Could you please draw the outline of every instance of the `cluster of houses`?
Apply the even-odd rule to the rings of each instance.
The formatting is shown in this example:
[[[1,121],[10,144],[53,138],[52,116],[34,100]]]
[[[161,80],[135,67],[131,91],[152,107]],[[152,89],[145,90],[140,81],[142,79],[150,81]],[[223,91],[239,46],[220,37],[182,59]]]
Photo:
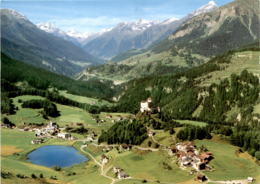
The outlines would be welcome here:
[[[207,164],[213,159],[213,155],[211,152],[207,152],[199,153],[194,144],[190,142],[184,142],[180,143],[177,143],[175,147],[174,145],[171,149],[172,153],[174,153],[177,157],[179,163],[181,167],[191,167],[195,169],[197,171],[208,169],[211,169],[209,165]]]
[[[129,178],[129,175],[124,172],[124,170],[118,167],[113,167],[113,171],[118,179],[122,179]]]
[[[30,142],[33,144],[40,144],[44,142],[44,137],[55,137],[64,139],[68,140],[72,140],[75,138],[70,134],[65,132],[61,132],[61,130],[58,125],[57,123],[50,121],[47,125],[47,126],[40,128],[36,128],[32,129],[35,131],[35,136],[38,137]]]
[[[149,114],[156,113],[160,112],[160,107],[155,107],[153,103],[152,102],[152,98],[149,97],[147,100],[143,101],[140,102],[140,112],[143,113]]]

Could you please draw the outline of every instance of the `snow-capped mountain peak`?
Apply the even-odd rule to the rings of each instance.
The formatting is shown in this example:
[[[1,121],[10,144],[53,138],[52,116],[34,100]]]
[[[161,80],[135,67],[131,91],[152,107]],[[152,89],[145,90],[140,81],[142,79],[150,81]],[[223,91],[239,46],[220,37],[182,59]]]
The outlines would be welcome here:
[[[71,41],[75,43],[76,41],[80,43],[84,41],[89,38],[92,34],[86,32],[82,33],[74,30],[66,31],[64,31],[56,27],[53,23],[47,22],[45,23],[41,23],[37,24],[37,27],[44,31],[52,34],[59,37],[62,37],[63,39]]]
[[[28,20],[26,16],[22,15],[22,14],[17,12],[16,10],[12,9],[4,9],[4,11],[8,11],[9,13],[17,18],[21,19]]]
[[[65,35],[66,33],[58,28],[52,23],[48,22],[44,23],[42,23],[36,24],[38,28],[39,28],[44,31],[49,33],[58,34]]]
[[[156,23],[160,23],[157,21],[142,19],[140,19],[136,21],[126,22],[122,22],[118,24],[115,28],[116,29],[120,30],[120,31],[124,30],[131,31],[141,32],[145,30],[153,25],[158,24]]]
[[[191,16],[197,16],[197,15],[211,11],[217,8],[218,7],[216,3],[213,1],[209,1],[207,4],[202,6],[193,12],[192,11]]]

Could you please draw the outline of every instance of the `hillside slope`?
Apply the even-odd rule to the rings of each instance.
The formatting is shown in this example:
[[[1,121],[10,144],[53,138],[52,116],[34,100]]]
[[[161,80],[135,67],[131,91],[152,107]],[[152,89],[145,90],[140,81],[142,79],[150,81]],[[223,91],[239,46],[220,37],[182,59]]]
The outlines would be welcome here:
[[[98,80],[92,80],[87,82],[79,81],[74,80],[68,77],[53,73],[44,69],[38,68],[16,60],[12,59],[6,55],[2,53],[1,56],[1,79],[14,83],[18,82],[23,83],[25,88],[30,88],[30,86],[36,88],[41,89],[45,89],[54,87],[60,90],[66,90],[70,93],[79,95],[84,96],[100,98],[110,98],[114,95],[113,85],[105,81],[101,82]]]
[[[259,114],[255,116],[258,117],[260,114],[259,107],[259,99],[258,94],[260,85],[256,81],[260,78],[259,57],[260,55],[258,46],[254,48],[248,48],[238,51],[229,52],[221,56],[216,57],[207,63],[184,72],[173,75],[152,76],[139,79],[133,80],[125,84],[124,90],[119,96],[119,104],[118,109],[126,111],[135,112],[139,112],[139,102],[150,96],[154,99],[154,103],[160,106],[165,118],[169,119],[173,118],[184,119],[199,119],[205,121],[213,121],[217,122],[221,121],[234,122],[237,116],[250,106],[254,109],[254,113]],[[209,119],[205,117],[203,113],[212,106],[213,105],[215,109],[218,104],[220,107],[219,110],[224,110],[221,112],[217,112],[217,109],[211,111],[212,115]],[[218,96],[222,98],[219,104],[217,99],[207,101],[207,99],[215,95],[220,95],[217,91],[223,88],[225,89],[223,96]],[[234,94],[230,94],[235,83],[238,87],[239,91],[234,92]],[[252,80],[246,79],[244,83],[240,77],[244,78],[246,76],[251,76]],[[234,95],[241,96],[236,98],[232,104],[231,96]],[[241,101],[250,99],[253,100],[248,103]],[[254,74],[252,75],[247,73],[247,72]]]
[[[177,31],[166,40],[166,43],[163,42],[154,48],[152,51],[161,50],[163,45],[168,46],[163,48],[167,50],[168,49],[185,50],[188,52],[195,53],[206,56],[218,55],[228,50],[235,49],[247,44],[253,43],[259,39],[259,18],[260,20],[259,11],[259,1],[255,0],[236,0],[231,3],[221,7],[211,12],[204,14],[199,15],[189,20],[179,27]]]

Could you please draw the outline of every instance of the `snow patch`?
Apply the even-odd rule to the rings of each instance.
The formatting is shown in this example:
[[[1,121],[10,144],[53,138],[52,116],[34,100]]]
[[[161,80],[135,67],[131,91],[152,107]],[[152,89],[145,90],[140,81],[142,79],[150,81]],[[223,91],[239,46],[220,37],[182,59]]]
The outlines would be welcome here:
[[[217,8],[218,7],[216,3],[213,1],[209,1],[207,4],[202,6],[193,12],[192,11],[191,16],[197,16],[197,15],[209,12]]]

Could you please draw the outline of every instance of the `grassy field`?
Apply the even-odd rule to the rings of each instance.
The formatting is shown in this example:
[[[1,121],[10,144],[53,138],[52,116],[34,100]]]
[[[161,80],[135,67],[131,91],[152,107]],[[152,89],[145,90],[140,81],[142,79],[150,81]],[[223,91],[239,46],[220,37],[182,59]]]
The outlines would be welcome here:
[[[19,99],[23,101],[25,101],[33,99],[44,99],[43,97],[37,96],[27,95],[23,95],[25,96],[21,96],[13,98],[14,105],[19,109],[16,113],[16,114],[8,116],[9,119],[18,126],[21,125],[23,125],[25,123],[34,123],[38,124],[45,123],[46,121],[39,112],[40,111],[43,109],[37,109],[23,108],[22,109],[21,104],[23,104],[18,102]]]
[[[162,130],[155,130],[157,131],[153,131],[155,132],[154,139],[159,143],[166,146],[169,146],[175,143],[175,136],[170,135],[168,130],[167,132],[166,132]]]
[[[221,80],[225,78],[228,78],[232,73],[236,74],[240,74],[244,69],[246,69],[250,72],[254,73],[254,74],[259,76],[260,74],[259,59],[260,53],[257,51],[243,51],[245,52],[241,52],[235,53],[231,60],[231,63],[229,64],[221,64],[220,66],[224,67],[224,69],[220,71],[215,71],[208,74],[212,76],[211,77],[207,79],[208,78],[204,76],[202,77],[206,79],[199,85],[206,86],[207,86],[213,83],[217,83]],[[200,78],[199,78],[197,79],[202,79]]]
[[[48,139],[44,144],[38,145],[32,145],[31,140],[35,138],[33,132],[26,132],[15,129],[8,129],[2,128],[1,131],[2,138],[1,143],[1,154],[2,170],[8,172],[29,176],[33,173],[38,176],[42,173],[48,179],[52,176],[57,176],[59,183],[82,184],[92,184],[94,180],[98,184],[108,184],[112,181],[100,175],[100,169],[93,160],[73,166],[69,168],[64,168],[59,172],[49,168],[36,165],[26,161],[26,154],[40,146],[47,145],[70,145],[75,147],[79,150],[82,142],[66,141],[59,139]],[[194,180],[195,175],[191,175],[177,166],[175,157],[171,157],[163,150],[153,152],[149,151],[142,151],[135,149],[120,153],[115,148],[111,151],[105,154],[109,156],[110,161],[106,168],[116,166],[121,168],[134,179],[123,180],[118,182],[120,184],[141,184],[145,180],[152,184],[160,182],[163,183],[196,184]],[[213,153],[215,158],[209,164],[214,168],[214,172],[204,172],[212,181],[239,179],[245,179],[249,176],[256,178],[260,183],[260,168],[247,153],[240,154],[236,154],[237,147],[231,145],[215,137],[211,140],[199,140],[195,141],[197,146],[204,145]],[[98,115],[93,115],[81,109],[64,105],[56,104],[61,116],[53,119],[61,126],[70,125],[77,123],[83,123],[89,129],[93,130],[99,134],[102,129],[107,129],[115,123],[119,118],[126,118],[133,115],[126,113],[102,113]],[[38,115],[40,111],[27,108],[22,108],[18,100],[42,99],[42,97],[25,95],[14,98],[14,103],[19,109],[15,115],[8,116],[10,120],[20,126],[25,122],[39,123],[42,122],[46,123],[49,122]],[[155,130],[155,134],[154,139],[161,144],[168,146],[176,143],[175,138],[176,134],[181,128],[175,128],[175,134],[169,135],[169,131]],[[101,148],[89,144],[85,151],[90,152],[98,161],[103,153]],[[40,181],[34,182],[30,179],[20,180],[14,176],[14,180],[5,180],[7,184],[24,183],[36,183]],[[199,126],[206,126],[206,123],[202,122],[186,120],[175,120],[183,124],[189,124]],[[94,118],[98,118],[105,121],[98,124]],[[147,141],[152,139],[149,137],[142,146],[147,147]],[[113,176],[111,169],[109,174]],[[76,173],[72,176],[70,173]]]
[[[110,102],[104,100],[98,99],[87,97],[81,96],[70,94],[65,91],[59,91],[60,95],[61,95],[69,99],[82,103],[86,103],[88,104],[101,106],[102,105],[111,105],[111,103],[108,103]]]
[[[180,169],[175,163],[172,159],[167,158],[167,157],[164,153],[160,152],[156,152],[134,151],[135,152],[130,151],[132,152],[125,152],[120,154],[114,155],[113,156],[113,152],[111,153],[110,154],[113,159],[113,165],[117,166],[124,169],[126,173],[127,173],[132,177],[143,180],[144,179],[151,181],[170,182],[180,182],[188,180],[192,178],[187,172]],[[165,168],[164,167],[163,163],[167,163],[171,168],[169,170]]]
[[[199,126],[203,127],[207,125],[207,123],[199,121],[185,120],[174,120],[182,124],[186,124],[190,125]]]
[[[231,145],[221,141],[204,140],[195,141],[197,146],[205,145],[209,151],[213,152],[214,156],[214,158],[210,163],[210,165],[214,168],[214,172],[205,172],[210,179],[213,180],[228,180],[241,179],[245,179],[250,176],[258,179],[256,183],[260,182],[260,168],[246,152],[243,157],[236,154],[237,147]]]
[[[83,123],[86,127],[94,130],[98,132],[99,132],[103,129],[105,130],[112,126],[116,120],[120,117],[127,117],[131,115],[132,114],[124,113],[101,113],[98,117],[103,120],[105,120],[105,122],[101,123],[98,124],[92,115],[92,114],[88,113],[88,112],[76,107],[73,107],[64,105],[56,104],[58,109],[60,112],[60,116],[56,118],[50,118],[50,120],[57,122],[60,126],[64,127],[66,125],[73,125],[77,123]],[[23,95],[25,96],[20,96],[13,98],[14,105],[19,108],[18,109],[16,113],[16,114],[7,116],[9,119],[18,126],[20,126],[24,125],[24,123],[28,124],[29,123],[34,123],[39,124],[43,123],[47,124],[49,120],[44,119],[40,113],[41,109],[22,108],[20,104],[23,104],[18,102],[19,99],[23,101],[34,99],[44,99],[43,97],[37,96],[27,95]],[[112,118],[107,118],[108,114],[112,116]],[[84,98],[86,97],[81,97]]]

